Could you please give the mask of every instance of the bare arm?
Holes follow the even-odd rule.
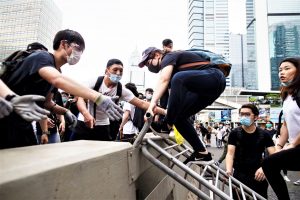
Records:
[[[43,132],[47,132],[48,130],[48,126],[47,122],[48,124],[48,119],[44,119],[40,121],[39,122],[41,129],[42,133],[41,138],[41,144],[47,144],[48,142],[48,136],[47,134],[43,134]]]
[[[156,106],[159,100],[167,89],[168,85],[170,81],[173,69],[173,67],[174,66],[170,65],[162,69],[159,80],[158,80],[155,91],[151,100],[150,106],[149,107],[147,111],[148,112],[150,112],[153,116],[154,109]]]
[[[233,161],[236,147],[233,145],[228,144],[228,146],[226,158],[225,162],[226,166],[226,172],[228,175],[232,175],[233,173]]]
[[[275,148],[276,148],[276,152],[281,150],[286,143],[288,139],[289,135],[288,137],[288,132],[286,124],[285,120],[280,130],[280,136],[278,140],[278,142]]]
[[[150,103],[146,101],[144,101],[138,98],[134,97],[129,103],[144,110],[147,110],[150,105]],[[166,110],[157,106],[155,107],[154,108],[154,113],[157,113],[162,115],[166,115]]]
[[[80,97],[78,97],[77,104],[76,102],[77,106],[77,107],[79,111],[84,117],[84,121],[87,127],[92,128],[94,127],[95,123],[95,119],[89,112],[87,108],[86,103],[84,99]]]
[[[122,122],[121,122],[119,130],[122,131],[123,130],[123,126],[129,121],[130,115],[130,111],[128,110],[126,110],[123,114]]]
[[[16,94],[11,90],[10,90],[4,82],[0,79],[0,97],[4,97],[3,98],[7,96],[8,95]]]
[[[84,86],[65,76],[61,74],[55,69],[52,67],[44,67],[39,70],[39,74],[42,78],[50,83],[57,88],[61,89],[68,93],[69,93],[75,96],[79,96],[92,101],[95,102],[97,99],[101,94],[97,92],[96,91]]]

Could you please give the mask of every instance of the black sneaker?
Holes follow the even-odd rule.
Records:
[[[166,124],[163,120],[163,122],[153,122],[151,123],[151,127],[150,127],[154,134],[157,135],[158,135],[164,138],[169,138],[170,129],[168,128],[167,123]]]
[[[197,152],[193,152],[190,157],[189,157],[182,163],[186,164],[190,162],[191,163],[202,165],[210,165],[214,163],[214,160],[213,160],[210,152],[207,153],[209,154],[202,154]]]

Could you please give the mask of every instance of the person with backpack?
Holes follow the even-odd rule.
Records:
[[[279,78],[281,82],[281,96],[283,103],[282,109],[284,118],[284,121],[281,127],[280,132],[280,136],[277,142],[276,149],[276,153],[264,159],[262,166],[267,179],[279,200],[288,200],[290,199],[287,186],[280,172],[284,169],[291,171],[300,171],[300,99],[300,57],[289,57],[282,60],[279,65]],[[289,142],[286,146],[287,140]]]
[[[275,152],[275,148],[272,139],[266,131],[256,126],[255,122],[258,118],[259,112],[258,108],[252,104],[243,104],[239,110],[239,114],[241,126],[234,129],[230,132],[228,139],[228,147],[226,158],[226,173],[231,176],[237,179],[250,188],[265,198],[267,198],[268,183],[261,167],[261,163],[263,158],[263,154],[266,148],[270,156]],[[234,199],[239,199],[237,193],[234,193]]]
[[[149,107],[147,112],[150,112],[153,116],[153,112],[156,107],[159,100],[169,87],[170,85],[170,92],[168,102],[166,117],[160,122],[151,124],[156,133],[163,137],[168,137],[171,127],[174,125],[186,140],[192,147],[194,151],[187,159],[184,163],[193,162],[199,164],[212,164],[213,162],[211,155],[207,150],[205,146],[200,140],[194,127],[189,121],[189,117],[194,115],[214,102],[219,97],[226,87],[226,81],[223,71],[217,66],[194,52],[188,51],[175,51],[164,54],[163,51],[155,47],[149,47],[143,52],[139,67],[147,66],[149,71],[161,71],[160,76]]]
[[[122,109],[113,103],[111,98],[84,86],[61,74],[61,67],[65,64],[74,65],[78,63],[85,48],[85,43],[83,38],[78,32],[67,29],[57,32],[54,38],[53,45],[54,52],[50,53],[44,50],[37,50],[27,49],[27,51],[20,51],[1,63],[7,67],[1,78],[12,91],[19,95],[26,95],[31,94],[46,97],[46,100],[42,106],[54,113],[64,115],[66,121],[73,125],[76,125],[76,117],[68,110],[55,104],[52,100],[53,95],[50,91],[54,88],[58,88],[76,96],[80,96],[96,103],[98,107],[113,119],[121,119]],[[14,113],[11,113],[10,115],[0,120],[0,127],[1,131],[0,138],[1,144],[0,148],[9,148],[33,145],[38,144],[32,126],[33,125]],[[11,95],[8,100],[14,102],[17,96]],[[20,58],[18,55],[22,55]]]
[[[103,111],[98,109],[95,105],[94,102],[88,101],[87,106],[83,98],[78,98],[77,105],[81,115],[79,115],[79,121],[73,133],[72,140],[84,139],[89,140],[101,140],[110,141],[115,140],[119,130],[120,125],[120,121],[116,123],[112,124],[107,115]],[[125,87],[120,83],[123,73],[123,63],[118,59],[110,59],[107,63],[105,73],[105,75],[98,77],[97,81],[91,80],[89,87],[103,94],[110,96],[119,101],[124,101],[129,103],[144,110],[147,110],[149,103],[136,97],[130,90]],[[165,115],[165,110],[158,107],[155,111],[160,114]]]
[[[139,130],[136,124],[133,122],[136,115],[136,113],[137,107],[127,102],[124,102],[123,109],[124,113],[123,114],[123,118],[119,128],[120,136],[120,141],[130,142],[133,143],[134,139],[134,137],[138,134]],[[124,86],[128,89],[133,93],[135,97],[138,97],[139,95],[136,87],[134,83],[128,83]],[[144,119],[144,115],[141,115],[140,117],[143,123]]]

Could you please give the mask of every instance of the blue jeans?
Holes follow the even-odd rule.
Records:
[[[166,118],[166,122],[170,125],[174,125],[180,133],[189,143],[193,147],[194,151],[205,151],[206,149],[204,145],[200,140],[198,136],[196,131],[193,126],[188,120],[189,117],[197,113],[208,106],[212,104],[221,94],[224,90],[226,86],[226,82],[225,78],[223,74],[219,69],[213,68],[198,70],[191,70],[179,72],[175,74],[171,81],[171,90],[169,98]]]
[[[55,143],[59,143],[61,142],[59,133],[57,131],[56,133],[52,133],[49,135],[48,136],[48,144]],[[41,144],[41,135],[37,135],[38,143]]]

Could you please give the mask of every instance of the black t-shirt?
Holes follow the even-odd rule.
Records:
[[[35,94],[45,96],[51,91],[53,87],[45,80],[38,74],[38,70],[44,67],[51,67],[55,68],[55,63],[53,55],[48,52],[44,51],[37,51],[26,58],[22,64],[12,75],[7,82],[7,84],[10,88],[12,90],[19,95]]]
[[[161,64],[161,69],[169,65],[173,65],[174,66],[173,75],[177,72],[179,71],[178,68],[180,66],[184,64],[191,63],[199,62],[203,62],[207,61],[207,60],[196,53],[191,51],[175,51],[173,52],[167,53],[163,58]],[[217,66],[210,64],[208,65],[202,65],[204,66],[200,68],[203,69],[210,67],[213,67],[218,68]]]
[[[228,140],[228,144],[236,146],[233,165],[234,169],[247,173],[252,174],[261,166],[261,163],[265,149],[269,147],[274,146],[274,144],[272,140],[266,131],[257,127],[254,133],[250,134],[246,132],[240,127],[239,127],[232,130],[229,136]]]

